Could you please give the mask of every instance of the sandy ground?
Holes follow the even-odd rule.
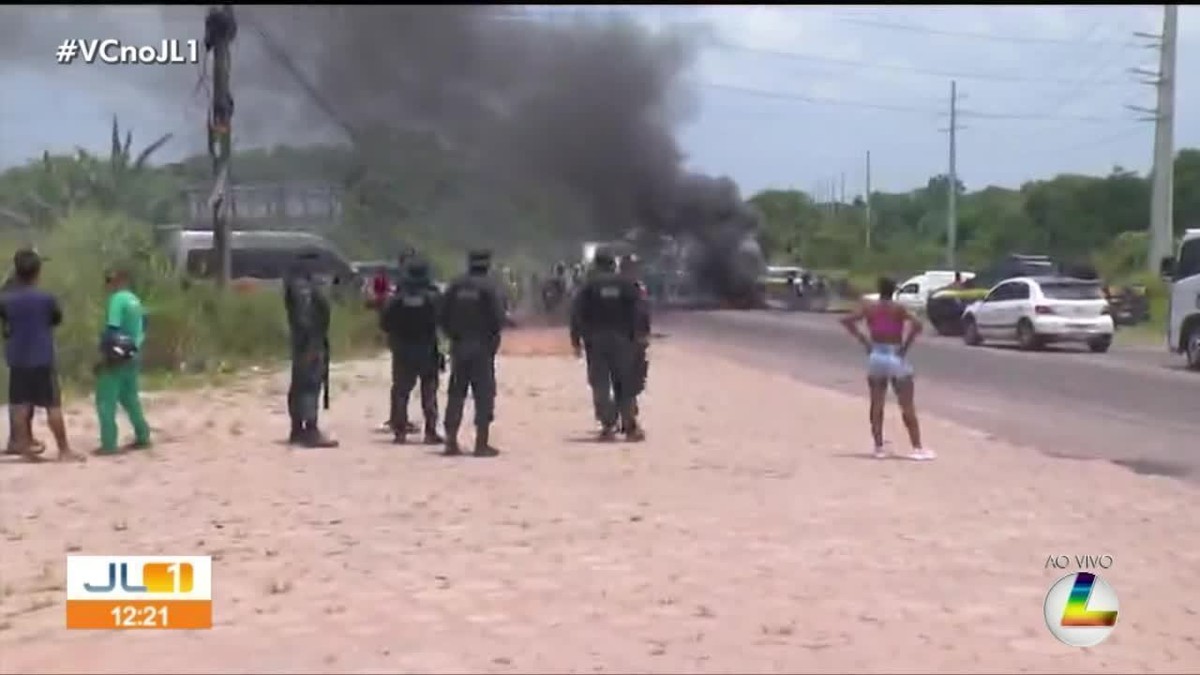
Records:
[[[587,443],[593,424],[581,365],[561,355],[560,337],[537,344],[513,334],[499,368],[501,387],[495,440],[506,452],[497,459],[441,458],[422,446],[395,447],[373,430],[385,415],[385,361],[339,365],[329,427],[344,443],[338,450],[291,450],[280,444],[286,430],[282,377],[248,377],[235,388],[157,395],[148,406],[160,443],[156,450],[77,465],[0,463],[0,672],[932,672],[1196,672],[1200,667],[1200,556],[1197,488],[1169,479],[1139,476],[1106,463],[1050,459],[939,420],[926,420],[927,436],[943,457],[933,464],[869,460],[863,401],[657,342],[652,350],[651,388],[643,404],[649,439],[641,445]],[[216,628],[197,632],[88,632],[63,629],[64,556],[69,553],[213,555]],[[1118,628],[1106,643],[1088,651],[1061,646],[1044,629],[1040,602],[1058,572],[1043,567],[1048,555],[1110,554],[1116,563],[1105,575],[1123,599]],[[85,406],[70,418],[84,448],[95,429]],[[890,435],[904,448],[893,414]]]

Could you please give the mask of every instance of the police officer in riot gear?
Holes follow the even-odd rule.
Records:
[[[291,338],[291,380],[288,392],[288,407],[291,424],[289,443],[306,447],[336,447],[338,443],[322,434],[318,425],[319,400],[323,386],[328,387],[328,332],[330,325],[331,309],[329,301],[312,276],[310,267],[317,254],[306,253],[300,255],[289,271],[285,284],[285,303]]]
[[[392,381],[390,403],[392,429],[397,443],[404,443],[410,428],[408,417],[408,402],[413,389],[419,380],[421,405],[424,416],[424,442],[431,444],[441,443],[443,439],[437,434],[437,396],[439,372],[443,361],[437,345],[437,315],[439,304],[439,295],[430,282],[428,264],[420,260],[409,260],[401,285],[380,314],[380,326],[387,335],[392,358]]]
[[[574,298],[571,315],[570,337],[577,356],[586,348],[588,381],[592,390],[595,413],[601,425],[601,440],[612,440],[617,432],[618,424],[629,440],[640,441],[645,436],[637,420],[636,394],[637,390],[637,357],[639,345],[645,345],[649,335],[649,314],[640,290],[635,282],[617,273],[614,256],[603,249],[594,254],[594,272],[583,284]]]
[[[619,270],[621,276],[635,283],[643,300],[639,305],[636,335],[643,336],[634,342],[634,367],[632,379],[633,412],[636,418],[638,411],[637,398],[645,389],[648,373],[648,336],[650,332],[649,293],[641,278],[640,259],[632,253],[621,258]],[[620,386],[615,381],[613,387],[614,398],[621,398]]]
[[[496,394],[495,358],[499,348],[504,319],[504,302],[501,293],[489,275],[491,256],[487,251],[473,251],[468,255],[468,273],[456,279],[448,286],[442,300],[441,322],[443,330],[450,342],[450,361],[451,367],[445,417],[445,455],[461,454],[457,438],[468,388],[473,396],[476,430],[474,454],[482,457],[495,456],[499,451],[489,444],[489,430],[494,417],[494,406]]]
[[[406,245],[401,247],[396,259],[399,278],[403,280],[408,278],[407,273],[409,264],[413,262],[427,265],[427,262],[420,257],[415,247]],[[383,431],[395,432],[395,418],[390,415],[388,420],[383,425]],[[409,421],[403,431],[407,434],[417,433],[419,429],[413,422]],[[427,283],[431,288],[435,288],[430,278]],[[407,419],[407,413],[404,418]]]

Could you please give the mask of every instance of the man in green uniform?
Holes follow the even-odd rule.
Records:
[[[135,439],[130,449],[142,449],[150,446],[150,431],[141,406],[139,386],[140,353],[145,337],[145,314],[140,299],[129,287],[129,274],[124,268],[115,268],[106,273],[106,287],[110,294],[107,301],[104,333],[101,339],[103,360],[98,366],[95,396],[101,439],[99,454],[111,454],[117,452],[118,431],[116,416],[118,406],[125,410],[133,427]]]
[[[489,430],[494,417],[494,406],[496,394],[495,363],[505,319],[503,296],[489,275],[491,253],[484,251],[474,251],[468,255],[468,273],[454,280],[445,291],[441,318],[442,328],[450,343],[451,374],[449,379],[445,421],[445,455],[456,455],[460,453],[457,437],[463,414],[463,409],[468,388],[473,396],[476,430],[474,455],[480,457],[496,456],[499,451],[489,444]]]
[[[331,316],[331,308],[329,302],[312,277],[310,266],[315,254],[300,254],[290,270],[285,285],[285,306],[288,318],[291,342],[291,380],[287,396],[291,428],[289,443],[311,448],[337,447],[339,442],[327,438],[318,427],[319,403],[322,387],[327,386],[328,352],[328,333]]]

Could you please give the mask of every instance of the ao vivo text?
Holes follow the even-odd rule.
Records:
[[[1103,554],[1101,555],[1076,555],[1072,556],[1062,555],[1051,555],[1047,558],[1043,569],[1069,569],[1073,561],[1076,568],[1081,570],[1094,569],[1110,569],[1114,561],[1111,555]]]

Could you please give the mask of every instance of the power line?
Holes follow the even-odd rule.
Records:
[[[844,16],[846,17],[836,17],[838,21],[863,26],[933,35],[951,36],[1019,44],[1080,44],[1080,39],[1000,35],[987,33],[939,29],[931,27]],[[1134,46],[1132,42],[1113,41],[1109,45],[1127,47]]]
[[[1052,107],[1056,115],[1061,113],[1066,106],[1080,100],[1080,96],[1090,97],[1090,94],[1085,95],[1086,86],[1082,84],[1068,90],[1061,98],[1057,99]],[[1116,62],[1125,58],[1125,54],[1117,50],[1115,50],[1109,53],[1110,58],[1099,64],[1091,71],[1091,75],[1094,76],[1114,66]]]
[[[1120,118],[1089,116],[1055,115],[1032,113],[998,113],[978,112],[967,110],[960,110],[959,115],[965,117],[976,119],[1007,120],[1036,121],[1065,121],[1095,123],[1113,123],[1127,121]]]
[[[1087,148],[1107,145],[1146,132],[1146,128],[1140,125],[1132,128],[1124,129],[1115,133],[1096,138],[1061,146],[1043,146],[1033,149],[1032,152],[1040,155],[1045,154],[1059,154]],[[1028,154],[1023,149],[1022,154]]]
[[[848,100],[811,96],[797,93],[773,91],[720,83],[706,82],[692,82],[706,88],[734,92],[754,96],[822,105],[830,105],[882,110],[930,115],[938,115],[939,111],[929,108]]]
[[[779,50],[746,46],[722,40],[712,39],[708,45],[723,50],[741,52],[801,61],[807,61],[841,66],[912,73],[932,77],[1018,83],[1042,83],[1068,85],[1106,85],[1127,84],[1127,80],[1081,80],[999,73],[957,72],[902,65],[877,63],[872,62],[830,57]]]
[[[944,112],[933,108],[929,108],[812,96],[798,93],[774,91],[727,84],[702,81],[692,81],[691,83],[709,89],[728,91],[748,95],[781,100],[803,102],[818,105],[828,105],[911,113],[934,116],[942,116]],[[1117,118],[1106,118],[1090,116],[1055,116],[1015,113],[995,113],[960,110],[956,113],[961,117],[974,119],[987,120],[1045,121],[1052,120],[1093,123],[1111,123],[1125,121]]]

